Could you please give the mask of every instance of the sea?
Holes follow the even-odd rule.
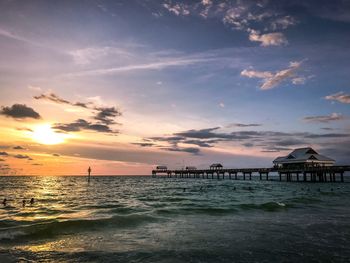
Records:
[[[0,177],[0,200],[7,199],[7,205],[0,204],[0,262],[193,262],[350,262],[350,183],[317,183],[289,182],[249,180],[237,180],[154,178],[150,176],[92,176],[89,184],[86,177],[72,176],[58,177],[42,176],[38,177],[20,176],[12,177]],[[29,203],[30,198],[34,198],[34,204]],[[25,207],[21,202],[26,199]]]

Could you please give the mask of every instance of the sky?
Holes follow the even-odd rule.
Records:
[[[220,162],[226,167],[270,167],[277,156],[284,156],[295,148],[310,146],[320,153],[337,160],[337,164],[350,164],[350,154],[350,2],[343,0],[256,0],[213,1],[141,0],[109,1],[96,0],[76,1],[29,1],[1,0],[0,5],[0,154],[0,175],[85,175],[90,165],[94,175],[148,175],[156,165],[166,165],[170,168],[181,168],[188,165],[206,168],[212,163]]]

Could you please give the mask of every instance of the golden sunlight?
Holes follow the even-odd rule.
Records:
[[[51,127],[49,124],[43,124],[45,125],[36,126],[33,131],[32,135],[33,140],[34,140],[39,143],[47,145],[51,145],[60,144],[64,142],[67,135],[60,133],[55,132]]]

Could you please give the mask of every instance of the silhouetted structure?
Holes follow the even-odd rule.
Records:
[[[247,178],[252,181],[252,176],[258,175],[260,180],[264,179],[269,180],[269,176],[271,172],[277,173],[280,181],[284,180],[289,182],[292,181],[315,182],[344,182],[344,173],[350,170],[350,165],[342,166],[334,166],[334,160],[324,156],[320,155],[310,147],[295,149],[292,153],[285,157],[280,157],[274,160],[274,167],[268,168],[244,168],[224,169],[220,163],[215,163],[210,165],[209,169],[187,169],[189,165],[186,169],[168,170],[166,166],[158,166],[156,170],[152,170],[152,176],[155,177],[162,174],[170,178],[190,178],[223,179],[227,178],[236,180],[241,179],[246,180]],[[314,161],[318,159],[318,163]]]
[[[92,170],[90,166],[89,165],[88,172],[88,182],[90,182],[90,178],[91,172]]]
[[[223,165],[219,163],[213,163],[215,164],[210,165],[210,170],[216,170],[223,169]]]
[[[311,167],[326,166],[330,166],[334,165],[335,161],[332,159],[328,157],[318,154],[315,150],[310,147],[305,147],[307,148],[299,148],[294,150],[289,154],[287,156],[281,157],[277,157],[273,162],[275,166],[285,168]]]
[[[156,170],[161,171],[167,171],[167,166],[164,166],[160,165],[156,167]]]

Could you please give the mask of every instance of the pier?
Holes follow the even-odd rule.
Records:
[[[273,168],[244,168],[224,169],[223,165],[219,163],[215,163],[210,165],[209,169],[203,169],[197,170],[196,167],[188,166],[184,169],[178,170],[168,170],[166,166],[159,166],[154,170],[152,170],[152,177],[163,176],[173,178],[188,178],[217,179],[252,180],[253,177],[259,177],[259,180],[268,180],[271,173],[277,173],[279,181],[285,181],[290,182],[294,181],[311,182],[344,182],[344,176],[345,172],[350,172],[350,165],[334,166],[335,160],[320,154],[310,147],[294,149],[291,153],[285,156],[277,157],[273,162]]]
[[[209,179],[220,179],[243,180],[252,180],[254,177],[259,179],[268,181],[271,177],[270,173],[277,173],[277,177],[279,181],[296,182],[344,182],[344,173],[350,171],[350,165],[348,166],[340,166],[318,167],[290,168],[281,168],[277,167],[269,168],[242,168],[226,169],[222,168],[196,169],[191,170],[185,169],[173,170],[169,170],[164,167],[161,169],[156,169],[152,170],[152,176],[155,177],[160,176],[168,178],[186,178]]]

